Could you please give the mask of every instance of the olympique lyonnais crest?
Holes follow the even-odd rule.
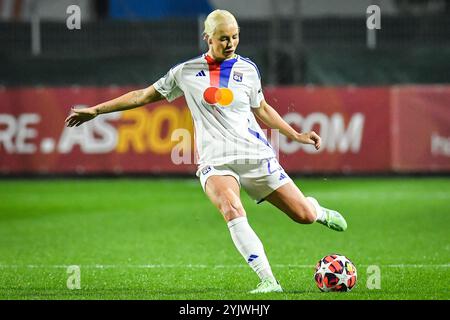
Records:
[[[233,80],[237,82],[242,82],[243,76],[243,74],[239,72],[236,72],[236,70],[233,74]]]
[[[209,172],[211,171],[211,166],[206,166],[208,167],[203,168],[201,172],[202,172],[203,175],[205,175]]]

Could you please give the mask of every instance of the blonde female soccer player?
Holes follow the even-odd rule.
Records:
[[[215,10],[209,14],[205,21],[204,38],[207,42],[209,49],[207,53],[177,65],[168,71],[166,75],[147,88],[130,92],[110,101],[88,108],[73,110],[66,120],[67,127],[77,126],[101,114],[139,107],[165,98],[170,102],[179,97],[184,95],[193,118],[198,156],[198,169],[197,173],[204,191],[223,216],[227,224],[234,244],[249,265],[257,274],[261,281],[251,293],[282,292],[282,288],[274,276],[264,250],[263,245],[247,221],[246,212],[240,200],[240,186],[256,201],[260,202],[266,200],[285,213],[296,222],[303,224],[318,222],[334,230],[343,231],[347,228],[346,221],[338,212],[321,207],[315,198],[304,196],[277,161],[274,151],[257,122],[255,116],[269,127],[277,130],[287,137],[300,143],[314,145],[317,150],[321,145],[321,138],[314,132],[299,133],[286,123],[274,109],[264,100],[258,68],[251,60],[235,53],[239,40],[239,28],[236,19],[230,12],[223,10]]]

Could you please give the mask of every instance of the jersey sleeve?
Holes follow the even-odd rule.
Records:
[[[161,78],[153,84],[154,88],[170,102],[171,102],[177,98],[183,96],[184,92],[179,86],[177,81],[176,74],[180,72],[180,68],[175,67],[169,70],[166,75]]]
[[[253,108],[259,108],[261,102],[264,98],[263,92],[262,89],[261,80],[258,73],[255,71],[254,78],[250,95],[250,106]]]

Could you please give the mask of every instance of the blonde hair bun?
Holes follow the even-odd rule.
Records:
[[[212,11],[207,17],[204,23],[204,31],[203,35],[206,40],[206,37],[212,37],[218,25],[228,23],[234,23],[238,26],[237,21],[233,14],[226,10],[217,9],[217,10]]]

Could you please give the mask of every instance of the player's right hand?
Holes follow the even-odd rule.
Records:
[[[86,108],[76,109],[72,108],[71,111],[72,112],[65,120],[66,125],[67,127],[71,127],[75,126],[77,127],[83,123],[92,119],[96,117],[97,116],[97,112],[92,108]]]

